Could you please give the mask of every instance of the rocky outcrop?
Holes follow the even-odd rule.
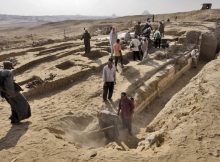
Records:
[[[206,33],[202,34],[200,49],[200,58],[205,61],[210,61],[214,59],[215,59],[217,51],[217,47],[218,43],[216,38],[214,34],[212,33]]]
[[[217,39],[218,43],[217,51],[219,52],[220,50],[220,23],[218,23],[215,31],[215,35]]]

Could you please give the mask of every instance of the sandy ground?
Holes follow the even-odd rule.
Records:
[[[4,157],[4,161],[97,161],[131,161],[135,160],[140,161],[176,161],[184,161],[187,156],[187,161],[218,161],[219,152],[217,148],[219,148],[218,132],[219,128],[217,113],[218,111],[218,93],[219,59],[208,65],[200,72],[198,76],[191,80],[189,85],[173,97],[150,125],[154,130],[158,130],[162,129],[165,133],[165,142],[161,147],[157,148],[145,150],[141,152],[133,150],[127,152],[103,148],[103,141],[98,141],[101,143],[94,143],[99,148],[94,148],[92,141],[84,139],[85,143],[79,140],[81,143],[76,142],[78,137],[74,135],[77,132],[79,136],[84,130],[92,129],[96,122],[91,116],[91,112],[95,112],[102,104],[100,101],[100,96],[93,98],[91,103],[90,98],[90,93],[86,95],[86,89],[91,89],[91,85],[94,81],[98,84],[92,88],[97,89],[101,89],[101,81],[100,76],[92,76],[88,78],[86,82],[81,82],[80,85],[76,85],[67,90],[54,95],[31,101],[33,115],[31,119],[19,126],[10,126],[7,117],[9,116],[8,105],[4,102],[1,111],[1,125],[5,125],[1,130],[1,147],[0,156]],[[151,121],[158,112],[153,108],[157,105],[164,104],[173,94],[185,85],[193,75],[197,73],[200,69],[192,70],[192,72],[186,73],[187,77],[183,77],[179,79],[172,89],[166,91],[169,95],[162,94],[160,102],[156,101],[141,115],[147,114],[147,119],[146,124]],[[138,131],[143,136],[148,135],[140,131],[144,124],[136,120],[136,130],[139,125]],[[208,91],[198,89],[202,83]],[[59,131],[59,126],[64,127],[66,131],[64,136],[63,131]],[[208,104],[209,110],[206,109],[208,102],[212,98],[212,104]],[[91,159],[90,156],[95,153],[98,153],[96,157]],[[198,95],[203,97],[194,98],[190,95]],[[213,71],[212,76],[206,71]],[[198,144],[197,152],[194,146]],[[75,120],[78,125],[72,124]],[[207,120],[211,122],[211,126],[207,126],[210,124]],[[196,101],[201,99],[202,102]],[[210,99],[209,95],[213,96]],[[178,99],[181,95],[181,100]],[[83,133],[80,138],[83,138]],[[185,107],[186,104],[190,106]],[[180,153],[184,158],[179,155]],[[192,141],[194,145],[191,145]]]
[[[128,136],[127,132],[121,131],[125,139],[124,143],[130,147],[127,151],[121,151],[105,145],[105,140],[101,132],[93,136],[87,133],[98,128],[98,122],[96,117],[98,110],[107,109],[113,112],[117,112],[117,101],[122,91],[129,91],[131,96],[134,94],[136,85],[139,84],[141,79],[148,78],[154,74],[168,63],[170,59],[164,59],[160,60],[154,59],[155,53],[151,52],[150,59],[147,63],[141,64],[128,58],[128,63],[123,70],[120,67],[117,76],[117,81],[112,102],[103,103],[102,98],[102,88],[103,84],[101,76],[102,68],[109,58],[108,52],[108,40],[102,45],[98,45],[95,37],[92,42],[93,51],[93,56],[85,56],[82,50],[82,42],[78,40],[73,40],[45,45],[40,48],[27,48],[5,51],[1,52],[0,57],[4,56],[15,57],[19,63],[16,67],[15,72],[15,77],[16,81],[21,82],[25,81],[35,75],[44,80],[51,73],[57,74],[55,78],[48,83],[54,83],[52,88],[44,89],[31,96],[29,101],[32,109],[32,117],[18,126],[11,126],[9,119],[10,111],[9,106],[4,100],[0,101],[0,125],[2,126],[0,132],[0,161],[11,162],[36,161],[98,161],[204,161],[219,162],[219,121],[218,117],[219,111],[219,77],[220,70],[219,68],[220,60],[218,59],[210,63],[194,78],[190,81],[202,68],[205,63],[200,63],[199,68],[190,70],[182,77],[170,88],[166,91],[140,114],[135,116],[134,121],[134,137]],[[199,26],[195,26],[195,22],[190,22],[184,23],[178,22],[167,25],[167,30],[171,37],[184,33],[189,30],[200,30],[207,31],[214,27],[214,23],[206,22]],[[141,152],[137,147],[138,141],[142,140],[150,134],[146,131],[146,127],[153,132],[158,131],[163,135],[164,141],[160,147],[143,148]],[[63,23],[48,24],[31,29],[40,33],[49,39],[51,33],[45,34],[46,30],[59,26],[59,31],[67,25],[72,23]],[[56,66],[66,62],[67,61],[73,62],[74,66],[69,66],[62,70]],[[26,89],[24,83],[23,87],[25,92],[36,91],[36,89]],[[123,53],[125,55],[129,52],[127,48]],[[114,23],[121,23],[119,18]],[[20,32],[24,32],[27,29],[23,28]],[[7,31],[1,30],[2,34]],[[96,21],[91,24],[96,25]],[[5,59],[0,59],[1,63]],[[15,33],[11,32],[12,37]]]
[[[90,139],[85,133],[98,128],[96,116],[97,112],[102,109],[107,109],[113,112],[117,112],[117,103],[102,103],[102,88],[103,84],[101,76],[101,70],[91,70],[91,73],[86,72],[82,78],[78,78],[76,82],[64,87],[60,90],[53,89],[49,92],[45,91],[43,94],[36,96],[30,100],[33,115],[31,119],[19,126],[14,126],[10,128],[8,117],[10,113],[6,102],[1,102],[3,109],[1,109],[3,118],[2,118],[1,122],[7,125],[1,133],[1,156],[6,157],[5,161],[10,161],[14,159],[17,161],[26,159],[27,154],[28,155],[27,159],[35,161],[45,159],[50,160],[62,159],[58,154],[64,154],[61,156],[72,155],[69,158],[65,157],[64,160],[72,159],[76,158],[84,161],[87,157],[89,153],[89,148],[95,148],[101,151],[105,145],[105,140],[102,134],[98,137]],[[15,79],[19,81],[23,81],[35,74],[39,76],[43,79],[48,69],[53,68],[57,69],[50,71],[59,75],[52,81],[55,81],[75,74],[74,69],[81,66],[89,65],[90,68],[94,63],[96,67],[102,66],[107,60],[109,56],[103,56],[94,60],[89,59],[80,55],[73,55],[71,54],[54,60],[49,62],[42,61],[34,66],[30,66],[23,70],[23,73],[16,75]],[[151,60],[143,65],[139,65],[140,62],[129,61],[124,70],[120,68],[117,74],[117,81],[113,98],[113,102],[119,99],[120,93],[131,87],[138,79],[143,77],[147,74],[161,67],[166,64],[167,60]],[[71,61],[76,62],[81,61],[81,65],[71,67],[66,70],[60,70],[55,67],[58,64],[67,61]],[[20,62],[17,69],[29,63],[26,61],[19,58],[24,56],[19,56],[17,57]],[[36,57],[35,59],[42,59],[36,56],[32,55],[25,58],[28,59],[29,57],[31,62],[33,60],[32,56]],[[65,153],[59,151],[64,145],[67,146]],[[25,147],[28,151],[21,155],[21,150]],[[46,54],[46,56],[56,55],[56,51],[53,53]],[[13,138],[11,142],[8,141],[9,138]],[[21,147],[20,152],[16,149]],[[8,151],[12,149],[16,152]],[[24,87],[26,92],[29,90]],[[75,150],[79,150],[78,154]],[[16,135],[13,134],[17,131]],[[50,49],[52,47],[46,47]],[[37,146],[32,146],[36,144]]]

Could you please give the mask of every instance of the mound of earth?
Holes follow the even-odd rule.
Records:
[[[191,80],[189,84],[172,98],[165,107],[154,120],[146,129],[148,139],[154,135],[158,138],[159,134],[163,139],[159,147],[153,145],[149,147],[148,140],[144,141],[145,144],[140,144],[139,148],[145,152],[152,154],[152,151],[156,156],[163,157],[160,161],[211,161],[209,162],[219,161],[220,157],[220,122],[219,118],[220,110],[220,62],[220,58],[213,61],[206,65],[202,71],[195,77]]]

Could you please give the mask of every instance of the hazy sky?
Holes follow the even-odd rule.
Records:
[[[0,13],[3,14],[31,15],[71,15],[75,14],[105,16],[115,14],[118,16],[127,15],[134,15],[140,14],[147,9],[150,13],[158,14],[159,13],[167,13],[185,11],[196,10],[201,8],[201,4],[205,2],[209,2],[213,3],[213,8],[220,8],[220,0],[0,0]]]

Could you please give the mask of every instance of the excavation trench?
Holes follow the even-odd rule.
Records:
[[[155,70],[152,73],[144,75],[140,80],[138,80],[128,87],[127,92],[134,96],[136,104],[135,114],[133,122],[133,136],[130,136],[127,131],[122,129],[120,118],[118,120],[119,136],[117,142],[109,142],[113,139],[109,139],[104,130],[100,129],[100,124],[97,116],[75,116],[70,114],[60,119],[61,122],[57,125],[53,125],[47,128],[50,132],[54,134],[57,139],[64,139],[70,143],[83,147],[99,147],[116,148],[119,150],[124,150],[135,149],[138,147],[138,143],[144,139],[137,138],[142,128],[146,128],[148,125],[164,107],[169,100],[184,87],[188,84],[191,78],[192,78],[201,70],[205,63],[200,62],[197,69],[192,68],[192,59],[189,54],[187,55],[175,55],[173,59],[168,59],[166,63]],[[26,96],[31,98],[37,96],[41,93],[45,92],[45,88],[49,92],[54,92],[55,87],[59,87],[61,91],[66,85],[70,85],[70,86],[81,78],[82,79],[87,74],[94,72],[94,69],[87,69],[76,74],[60,79],[55,82],[51,82],[39,87],[37,91],[26,93]],[[92,55],[82,55],[85,57],[92,59],[98,59],[98,58],[109,55],[105,52],[96,53]],[[74,66],[71,62],[66,62],[63,64],[59,64],[57,68],[64,70]],[[127,54],[124,59],[129,63],[130,57],[131,55]],[[107,130],[111,132],[116,128],[110,126]],[[104,65],[103,65],[96,68],[96,72],[100,71]]]
[[[114,135],[115,125],[106,126],[107,130],[100,129],[100,122],[96,116],[80,115],[74,116],[73,114],[69,114],[62,118],[60,120],[59,124],[50,126],[46,128],[60,140],[64,139],[70,143],[74,144],[81,147],[93,147],[95,148],[100,147],[115,148],[119,150],[124,150],[135,149],[138,147],[138,143],[144,139],[137,138],[142,128],[146,128],[148,125],[164,107],[169,100],[184,87],[188,84],[191,78],[193,78],[201,69],[206,64],[200,61],[198,68],[192,68],[192,59],[189,54],[187,55],[175,55],[173,59],[168,59],[164,65],[157,68],[152,73],[144,75],[141,79],[136,81],[129,86],[127,90],[128,93],[133,95],[135,99],[136,105],[135,113],[133,123],[133,136],[130,136],[126,130],[122,129],[121,122],[119,116],[117,125],[119,130],[119,136],[114,143],[111,137],[109,140],[109,135],[106,136],[106,130]],[[81,78],[83,81],[86,74],[91,74],[95,69],[87,69],[76,74],[60,79],[55,82],[46,83],[46,84],[38,88],[38,91],[33,91],[25,94],[26,96],[31,98],[37,96],[41,93],[45,92],[45,88],[49,92],[54,92],[55,87],[59,87],[60,90],[65,89],[66,85],[70,86]],[[96,52],[94,53],[82,56],[92,59],[98,59],[109,54],[106,52]],[[64,62],[56,67],[65,70],[75,65],[71,62]],[[131,53],[125,56],[124,60],[128,62],[131,58]],[[95,68],[96,73],[100,71],[104,65]],[[163,142],[162,137],[159,141]]]
[[[115,142],[111,141],[106,137],[105,132],[106,130],[101,129],[99,121],[97,116],[74,116],[70,115],[61,119],[60,125],[54,127],[56,128],[49,128],[50,132],[55,134],[58,139],[64,139],[80,147],[93,147],[95,148],[100,147],[113,148],[118,150],[125,151],[131,149],[135,149],[138,147],[138,143],[144,139],[137,138],[137,136],[143,128],[146,128],[147,126],[157,115],[164,107],[169,100],[184,87],[188,84],[191,79],[200,71],[205,64],[204,62],[200,62],[197,68],[191,68],[191,62],[190,57],[187,63],[182,67],[175,72],[175,76],[172,76],[171,74],[163,76],[163,79],[161,79],[163,87],[160,87],[161,91],[156,88],[155,91],[157,92],[151,91],[154,97],[142,99],[142,103],[138,104],[144,106],[141,110],[139,105],[137,107],[133,122],[133,136],[130,136],[126,130],[122,129],[122,125],[120,120],[118,117],[118,123],[119,137]],[[110,132],[115,128],[107,127]],[[164,72],[164,69],[158,71],[158,73]],[[167,82],[171,82],[171,84],[165,84],[165,80]]]
[[[82,48],[77,48],[79,49],[74,49],[63,53],[59,53],[52,55],[47,56],[40,58],[37,59],[29,62],[23,65],[22,65],[16,69],[14,71],[14,75],[18,75],[37,66],[41,64],[42,64],[55,61],[71,55],[77,55],[77,52],[79,52],[83,50]]]

